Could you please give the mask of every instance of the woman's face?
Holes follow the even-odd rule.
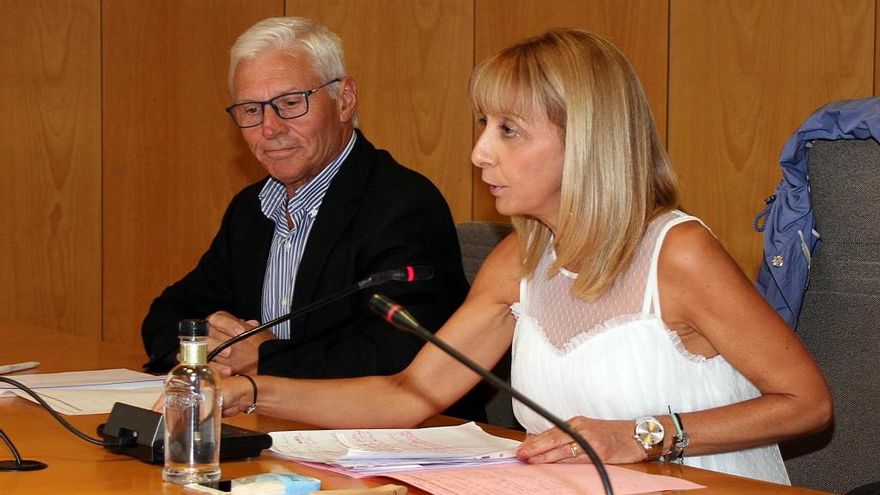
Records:
[[[562,175],[565,145],[561,129],[550,121],[542,112],[531,115],[486,115],[479,120],[484,129],[476,143],[471,156],[473,164],[482,170],[482,180],[489,185],[490,192],[495,198],[497,212],[506,215],[534,216],[555,231],[560,204]]]

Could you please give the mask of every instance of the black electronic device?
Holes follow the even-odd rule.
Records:
[[[133,439],[132,446],[120,447],[104,447],[112,452],[130,456],[150,464],[160,464],[164,462],[164,416],[158,412],[122,403],[115,403],[107,422],[98,426],[97,434],[106,440]],[[247,458],[258,457],[263,449],[271,448],[272,440],[268,434],[257,432],[227,424],[221,425],[220,461],[226,461]]]

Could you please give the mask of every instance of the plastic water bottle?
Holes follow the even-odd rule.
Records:
[[[163,480],[177,484],[198,483],[219,480],[221,475],[219,463],[222,396],[217,378],[207,363],[208,322],[204,320],[183,320],[179,322],[180,352],[180,363],[171,370],[165,381],[164,456]]]

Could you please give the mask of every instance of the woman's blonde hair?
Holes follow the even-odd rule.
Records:
[[[550,271],[566,267],[580,272],[572,290],[576,296],[589,299],[600,295],[629,264],[651,218],[678,205],[677,181],[662,147],[648,102],[635,71],[620,51],[610,42],[586,31],[574,29],[553,29],[540,36],[518,42],[485,60],[475,69],[470,81],[470,94],[475,111],[481,115],[537,115],[541,112],[563,132],[565,145],[560,209],[555,240],[547,226],[532,217],[516,216],[512,218],[523,252],[521,275],[530,277],[552,238],[557,258]]]

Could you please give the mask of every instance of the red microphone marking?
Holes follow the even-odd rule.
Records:
[[[407,274],[407,282],[411,282],[415,280],[415,278],[414,267],[410,266],[406,266]]]
[[[392,305],[388,310],[385,315],[385,319],[388,323],[393,322],[393,319],[394,315],[402,309],[400,305]]]

